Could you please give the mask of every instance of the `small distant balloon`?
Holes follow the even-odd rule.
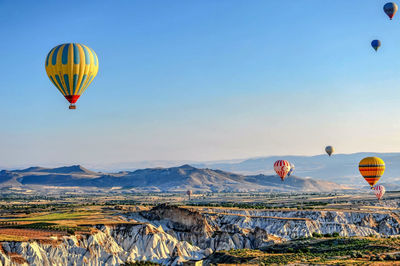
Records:
[[[378,200],[382,200],[381,199],[385,193],[385,187],[382,185],[378,185],[374,187],[373,186],[373,190]]]
[[[383,160],[377,157],[367,157],[363,159],[362,159],[359,164],[359,170],[361,174],[367,182],[368,182],[372,189],[373,187],[379,180],[383,174],[385,170],[385,164]]]
[[[381,42],[378,40],[373,40],[371,43],[371,45],[376,52],[380,47],[381,45]]]
[[[285,178],[290,170],[290,163],[286,160],[279,160],[274,163],[274,168],[275,172],[279,175],[282,181],[284,181]]]
[[[335,152],[335,150],[333,146],[326,146],[325,149],[326,153],[330,156]]]
[[[386,14],[390,19],[391,21],[392,19],[396,13],[398,9],[398,7],[396,3],[392,2],[389,2],[384,5],[383,9]]]
[[[295,169],[295,167],[293,163],[290,163],[290,169],[287,175],[288,178],[291,174],[292,174]]]
[[[190,201],[191,198],[192,192],[193,194],[192,190],[187,190],[186,194],[188,195]]]

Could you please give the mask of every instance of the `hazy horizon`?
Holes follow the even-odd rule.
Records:
[[[187,160],[183,159],[171,160],[146,160],[130,161],[108,162],[101,163],[93,161],[83,162],[75,162],[71,163],[65,162],[55,162],[51,163],[47,162],[36,163],[28,163],[17,165],[0,165],[0,170],[12,170],[25,169],[31,167],[35,167],[54,168],[68,166],[79,165],[91,170],[106,171],[120,171],[144,168],[163,167],[171,167],[180,166],[185,164],[194,165],[228,163],[239,163],[247,160],[251,160],[275,157],[280,157],[283,159],[293,157],[303,157],[326,156],[326,153],[318,153],[320,154],[304,155],[298,154],[272,155],[238,158],[231,158],[215,160]],[[371,154],[372,157],[375,154],[400,154],[400,152],[373,152],[362,151],[354,153],[336,153],[332,156],[363,154]],[[271,171],[273,171],[273,167],[271,164]]]

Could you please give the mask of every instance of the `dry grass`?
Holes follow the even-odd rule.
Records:
[[[24,236],[10,235],[4,234],[0,234],[0,242],[10,241],[19,242],[24,242],[29,240],[29,238]]]
[[[51,236],[62,236],[63,234],[64,233],[51,231],[42,230],[30,229],[4,228],[0,228],[0,241],[26,241],[34,239],[50,239]]]

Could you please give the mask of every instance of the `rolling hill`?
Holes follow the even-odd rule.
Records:
[[[289,177],[283,182],[275,175],[248,175],[236,174],[219,170],[214,170],[206,168],[201,169],[188,165],[183,165],[179,167],[139,169],[140,170],[106,174],[93,172],[79,165],[56,168],[50,168],[32,167],[24,170],[8,171],[4,170],[0,172],[0,186],[39,186],[76,187],[119,188],[125,190],[141,192],[145,191],[160,192],[178,192],[185,191],[189,189],[200,192],[232,192],[265,191],[293,191],[316,192],[342,190],[349,189],[349,187],[330,182],[294,176]]]

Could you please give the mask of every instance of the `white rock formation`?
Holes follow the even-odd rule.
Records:
[[[380,236],[400,234],[400,220],[397,214],[389,211],[371,213],[365,212],[336,211],[250,210],[215,208],[190,209],[164,205],[160,205],[150,210],[132,212],[121,216],[131,223],[108,225],[96,225],[93,233],[86,235],[65,236],[57,240],[34,240],[27,242],[2,242],[0,248],[0,264],[5,265],[118,265],[126,262],[147,260],[167,265],[175,265],[187,260],[196,260],[204,258],[219,250],[223,250],[249,248],[249,249],[260,248],[279,242],[296,238],[312,236],[313,232],[325,234],[337,232],[342,236],[364,236],[373,235]]]
[[[27,265],[94,265],[119,265],[131,261],[142,261],[147,260],[164,264],[173,265],[185,260],[192,259],[200,259],[204,257],[204,253],[201,249],[186,242],[179,241],[171,236],[149,224],[126,224],[122,225],[104,225],[98,226],[98,231],[92,235],[82,236],[66,236],[62,238],[61,242],[57,243],[39,241],[21,242],[3,242],[0,252],[0,261],[2,265],[21,265],[17,260],[13,260],[13,255],[17,254],[25,260]]]

